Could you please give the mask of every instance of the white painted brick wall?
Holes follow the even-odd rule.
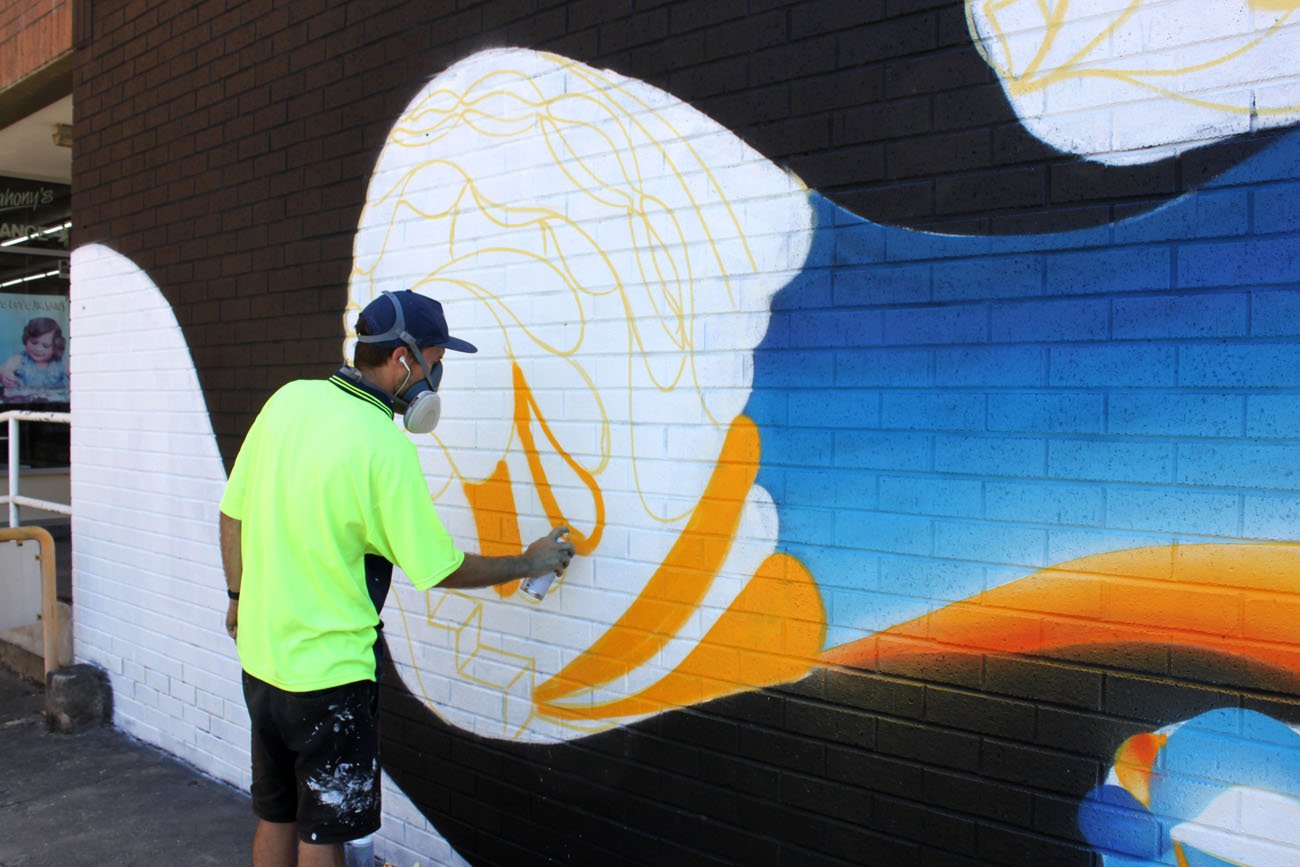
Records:
[[[75,251],[70,336],[78,348],[71,356],[77,385],[71,439],[74,562],[77,599],[74,642],[78,659],[105,667],[113,684],[115,725],[231,783],[247,786],[248,729],[233,644],[224,633],[225,602],[217,536],[217,507],[225,478],[188,348],[167,302],[146,274],[107,248],[92,246]]]

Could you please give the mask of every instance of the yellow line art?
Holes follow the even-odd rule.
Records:
[[[1087,44],[1062,64],[1063,68],[1072,68],[1078,63],[1083,62],[1092,51],[1111,37],[1123,23],[1132,18],[1145,0],[1132,0],[1118,17],[1100,32],[1093,37]],[[1068,4],[1067,0],[1062,0],[1057,9],[1059,18],[1053,22],[1054,32],[1059,33],[1060,21],[1064,17]],[[1028,71],[1024,78],[1031,78],[1034,71]]]
[[[651,106],[609,78],[552,55],[550,60],[594,89],[547,98],[527,74],[512,70],[494,70],[467,85],[463,93],[437,89],[400,119],[389,140],[404,147],[427,146],[461,122],[489,136],[516,135],[522,130],[539,130],[554,163],[581,195],[624,215],[632,243],[632,274],[624,275],[585,228],[555,209],[515,206],[493,201],[479,188],[470,171],[448,159],[431,159],[406,169],[383,190],[372,194],[366,209],[387,209],[393,214],[375,254],[357,259],[352,282],[375,293],[374,276],[396,239],[394,233],[408,214],[427,221],[447,221],[447,256],[406,288],[425,289],[443,280],[454,281],[452,273],[479,260],[520,258],[550,270],[575,297],[579,333],[571,346],[557,347],[532,337],[541,349],[553,355],[575,355],[582,346],[583,296],[619,292],[629,329],[629,386],[640,370],[660,392],[669,393],[683,386],[688,375],[708,423],[720,428],[698,375],[693,333],[695,305],[692,295],[696,274],[689,238],[698,234],[720,268],[720,283],[735,306],[730,276],[716,236],[686,175],[650,127],[655,122],[666,128],[665,140],[681,140],[694,163],[690,170],[719,193],[722,189],[707,164],[677,130]],[[456,251],[468,242],[462,230],[467,204],[477,216],[506,231],[534,225],[539,231],[539,253],[500,243],[462,255]],[[587,243],[611,276],[610,289],[587,290],[572,266],[554,228],[561,225]],[[643,147],[663,162],[685,197],[691,226],[662,198],[648,191],[640,160]],[[438,208],[423,207],[413,199],[414,186],[425,173],[446,170],[460,176],[460,189],[445,189]],[[661,522],[681,521],[690,511],[664,516],[650,505],[640,479],[636,400],[628,388],[633,473],[644,511]],[[527,318],[515,313],[506,298],[477,283],[473,293],[506,315],[497,317],[504,331],[531,334]],[[620,177],[602,177],[578,147],[573,134],[593,135]],[[662,358],[651,364],[644,328],[655,327],[682,356],[666,366]],[[730,201],[718,196],[729,230],[752,268],[756,261]],[[651,315],[640,315],[629,291],[639,291]],[[598,468],[607,465],[611,453],[603,445]],[[598,404],[603,404],[589,376],[582,374]],[[466,287],[470,280],[450,284]],[[609,442],[607,429],[599,439]]]
[[[1069,0],[1062,0],[1051,7],[1043,0],[1034,3],[1042,18],[1042,38],[1034,55],[1023,69],[1018,72],[1008,33],[998,13],[1016,4],[1018,0],[967,0],[965,9],[968,27],[976,47],[983,58],[998,74],[1010,94],[1021,96],[1045,90],[1065,82],[1093,78],[1117,81],[1187,104],[1228,113],[1275,117],[1300,112],[1300,104],[1261,107],[1237,104],[1196,97],[1154,84],[1151,79],[1172,78],[1215,69],[1266,47],[1280,32],[1300,5],[1300,0],[1250,0],[1250,6],[1265,11],[1284,13],[1268,26],[1235,48],[1203,62],[1164,68],[1087,68],[1083,66],[1095,52],[1112,38],[1121,26],[1151,4],[1151,0],[1133,0],[1070,57],[1046,71],[1041,71],[1058,39],[1070,8]],[[981,10],[991,32],[982,36],[977,21],[977,9]],[[991,44],[997,44],[1002,61],[998,61],[989,49]]]
[[[1045,60],[1060,32],[1068,5],[1068,0],[1062,0],[1048,12],[1044,38],[1039,50],[1028,66],[1024,74],[1016,78],[1031,78]],[[1044,3],[1039,2],[1040,8],[1046,8]]]
[[[430,595],[425,594],[425,625],[451,637],[451,651],[454,656],[453,668],[469,682],[499,691],[502,695],[502,735],[508,739],[517,739],[527,730],[528,724],[536,715],[531,703],[531,693],[537,679],[536,662],[534,658],[507,651],[488,642],[482,621],[482,603],[464,593],[449,591],[432,604]],[[415,646],[400,592],[393,592],[393,596],[403,625],[403,633],[420,698],[429,710],[445,721],[446,717],[430,699],[416,655]],[[612,722],[587,722],[581,725],[563,721],[554,721],[563,728],[586,734],[612,727]],[[484,677],[474,674],[480,662],[487,672],[500,671],[500,677]],[[453,606],[461,607],[462,611],[450,611]],[[512,695],[516,699],[512,708]]]
[[[702,157],[699,136],[723,136],[716,126],[696,125],[680,102],[635,93],[636,82],[552,55],[531,55],[551,65],[535,72],[511,68],[489,69],[424,94],[396,121],[372,179],[357,237],[344,330],[351,339],[356,310],[385,289],[405,288],[472,304],[479,314],[471,324],[501,335],[491,363],[509,363],[514,413],[475,450],[472,476],[435,432],[432,437],[451,471],[435,497],[463,495],[484,554],[518,554],[524,506],[568,527],[579,554],[595,555],[607,528],[605,483],[621,494],[619,523],[676,525],[679,537],[640,596],[603,639],[540,685],[538,659],[505,650],[490,624],[491,606],[532,604],[434,589],[426,595],[427,623],[454,652],[457,681],[499,691],[506,737],[520,737],[531,720],[586,733],[627,715],[800,677],[820,651],[826,620],[811,576],[787,555],[769,555],[694,649],[684,648],[681,666],[648,688],[600,709],[590,706],[592,692],[617,693],[620,685],[603,675],[599,658],[611,649],[628,652],[613,662],[620,673],[646,679],[647,668],[694,617],[724,568],[751,500],[758,463],[757,428],[725,402],[747,383],[742,368],[705,356],[703,314],[765,314],[743,309],[741,275],[756,273],[759,261],[719,173]],[[668,423],[707,431],[719,453],[683,455],[693,463],[714,462],[707,486],[701,472],[685,497],[661,485]],[[575,427],[551,423],[573,401],[599,429],[580,449],[565,439]],[[700,685],[702,666],[726,658],[726,685]],[[728,398],[718,398],[707,376],[720,362],[727,375]],[[653,620],[657,637],[628,645],[625,637]],[[529,383],[539,358],[558,376]],[[772,195],[807,189],[793,176]],[[559,687],[579,675],[581,695]],[[568,390],[532,388],[558,381]],[[552,299],[540,316],[538,297]],[[493,400],[501,395],[493,372]]]
[[[507,730],[522,728],[531,714],[527,699],[536,676],[534,659],[487,644],[483,640],[486,632],[483,626],[484,605],[481,601],[460,592],[449,592],[428,608],[426,621],[429,626],[450,634],[455,658],[455,669],[463,681],[499,691],[503,697],[501,719]],[[510,710],[510,696],[517,693],[518,713]]]

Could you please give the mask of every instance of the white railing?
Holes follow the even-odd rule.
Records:
[[[20,410],[10,410],[0,414],[0,419],[8,422],[8,494],[0,498],[0,503],[8,505],[9,528],[19,527],[19,506],[25,506],[71,516],[71,505],[22,496],[19,489],[20,477],[19,450],[19,421],[71,424],[71,415],[67,412],[43,412]]]

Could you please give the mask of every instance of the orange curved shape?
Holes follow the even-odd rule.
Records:
[[[475,521],[480,553],[486,556],[517,556],[523,549],[518,526],[518,514],[513,494],[508,466],[504,461],[499,461],[491,476],[481,482],[463,482],[463,489]],[[521,582],[517,580],[503,584],[495,585],[493,589],[503,598],[513,595]]]
[[[1300,648],[1294,643],[1295,623],[1300,621],[1300,545],[1288,543],[1215,543],[1151,547],[1104,553],[1065,563],[943,608],[861,640],[824,652],[824,663],[874,669],[900,658],[948,652],[1041,654],[1056,649],[1103,644],[1164,644],[1214,650],[1300,676]]]
[[[515,424],[537,492],[551,526],[565,525],[570,528],[569,541],[573,543],[577,554],[589,555],[598,546],[605,523],[605,510],[603,497],[594,476],[573,459],[560,445],[540,411],[519,365],[512,364],[515,401]],[[578,529],[563,515],[544,469],[531,426],[534,418],[553,449],[566,463],[592,495],[595,509],[595,520],[590,532],[585,533]]]
[[[737,598],[677,668],[661,680],[637,694],[600,705],[577,707],[538,702],[539,713],[562,719],[595,719],[642,715],[695,704],[734,693],[799,679],[817,665],[825,634],[825,615],[820,593],[810,573],[797,559],[778,552],[767,558]]]
[[[556,702],[575,693],[612,682],[648,661],[677,633],[702,600],[720,570],[738,529],[743,507],[758,470],[759,438],[756,425],[747,417],[737,416],[728,432],[713,473],[685,528],[642,591],[618,620],[586,650],[554,676],[537,687],[533,699],[540,708],[550,708]]]
[[[1133,795],[1135,799],[1146,806],[1150,807],[1150,785],[1153,772],[1153,766],[1161,750],[1168,741],[1168,736],[1153,732],[1137,734],[1124,741],[1115,754],[1115,771],[1121,785]]]

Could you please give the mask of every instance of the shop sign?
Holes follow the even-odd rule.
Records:
[[[71,190],[68,185],[16,178],[0,177],[0,242],[28,237],[46,229],[50,221],[66,213]]]

